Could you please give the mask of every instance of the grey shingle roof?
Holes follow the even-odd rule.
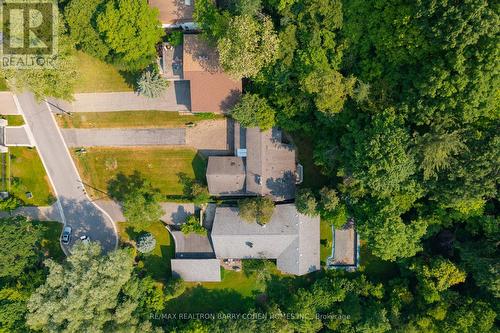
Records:
[[[281,136],[281,131],[274,129],[261,132],[259,128],[246,128],[246,135],[247,156],[246,161],[246,188],[247,192],[261,195],[270,195],[277,201],[293,199],[295,195],[295,176],[296,170],[295,151],[292,145],[282,143]]]
[[[217,282],[221,281],[220,261],[217,259],[171,259],[171,265],[172,275],[175,277],[181,277],[184,281],[201,282]]]
[[[294,146],[282,142],[281,133],[278,129],[262,131],[258,128],[241,128],[236,122],[234,139],[235,155],[238,148],[245,148],[248,156],[242,158],[231,156],[210,157],[206,174],[209,190],[212,195],[238,195],[245,194],[267,196],[272,196],[275,201],[281,201],[293,199],[295,195],[296,166]]]
[[[243,221],[238,215],[238,209],[233,207],[218,207],[216,213],[211,235],[214,250],[217,258],[259,258],[276,259],[278,268],[283,272],[298,275],[302,275],[320,269],[320,256],[319,249],[320,245],[319,222],[319,217],[309,217],[299,213],[293,204],[276,205],[271,221],[264,226]]]
[[[245,178],[245,170],[242,158],[233,156],[209,156],[206,176],[210,193],[214,195],[230,195],[244,192]]]

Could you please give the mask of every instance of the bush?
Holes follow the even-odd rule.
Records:
[[[193,202],[197,205],[199,205],[206,204],[210,199],[210,195],[207,187],[195,182],[192,186],[191,189],[191,194]]]
[[[12,196],[0,201],[0,211],[7,211],[9,212],[14,210],[20,206],[21,205],[21,201],[17,198]]]
[[[154,249],[156,245],[156,240],[152,234],[151,233],[147,233],[140,236],[137,241],[137,250],[142,253],[148,253],[154,250]]]
[[[157,71],[148,69],[143,72],[141,76],[137,82],[137,93],[144,96],[148,98],[157,98],[161,96],[165,92],[169,85],[168,81],[160,76]]]
[[[201,235],[206,235],[207,232],[205,228],[201,225],[199,220],[193,215],[189,215],[191,216],[188,216],[184,224],[181,225],[181,231],[186,235],[193,233]]]
[[[176,46],[182,45],[183,41],[183,32],[179,30],[177,30],[170,32],[166,37],[166,41],[171,45],[175,47]]]

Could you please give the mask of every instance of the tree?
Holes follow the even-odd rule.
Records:
[[[337,113],[341,111],[348,96],[353,95],[356,81],[353,77],[346,78],[340,73],[332,69],[329,69],[322,72],[316,71],[312,72],[305,77],[303,84],[304,87],[307,92],[313,94],[315,103],[319,111],[327,113]]]
[[[271,220],[274,210],[274,203],[271,198],[267,197],[256,197],[254,198],[243,199],[238,201],[239,215],[242,219],[248,222],[255,222],[259,224],[263,225],[267,224]]]
[[[140,77],[137,82],[137,93],[144,96],[148,98],[157,98],[162,96],[165,92],[169,85],[168,81],[160,76],[156,71],[148,69],[149,70],[144,71]]]
[[[97,16],[102,13],[102,11],[104,0],[73,0],[68,3],[64,10],[66,21],[69,28],[69,35],[76,45],[77,48],[83,50],[87,53],[102,60],[106,59],[111,51],[109,44],[105,43],[101,37],[96,25]]]
[[[126,285],[132,282],[133,258],[127,250],[118,250],[102,256],[100,247],[95,242],[85,246],[79,243],[73,247],[71,254],[62,265],[50,260],[46,261],[49,272],[46,282],[31,295],[28,305],[27,325],[34,330],[42,330],[56,332],[70,332],[90,330],[94,332],[104,332],[126,330],[133,332],[150,332],[152,328],[149,322],[140,320],[136,312],[139,302],[136,295],[128,295]]]
[[[261,13],[261,9],[262,5],[261,0],[234,0],[236,1],[231,1],[228,6],[229,11],[235,15],[245,15],[254,16],[254,17]]]
[[[271,129],[275,123],[275,111],[270,107],[265,98],[260,97],[255,94],[244,94],[242,100],[231,110],[231,115],[236,121],[240,122],[243,127],[258,127],[263,130]]]
[[[143,230],[155,222],[159,221],[164,213],[160,203],[160,195],[158,190],[154,188],[148,180],[144,179],[139,172],[135,172],[129,176],[119,173],[116,177],[109,182],[108,189],[111,197],[118,201],[122,201],[123,213],[126,219],[132,226],[137,231]]]
[[[232,17],[226,32],[223,37],[218,40],[217,46],[220,56],[220,64],[225,71],[235,79],[240,79],[244,77],[255,78],[261,69],[274,63],[277,58],[278,52],[279,41],[271,20],[267,16],[263,16],[262,19],[257,19],[248,15]]]
[[[181,226],[181,231],[186,235],[193,233],[201,235],[206,235],[207,231],[201,224],[198,218],[194,215],[189,215],[186,219],[185,224],[184,222]]]
[[[143,234],[138,238],[136,246],[138,251],[142,253],[148,253],[152,251],[153,251],[156,246],[156,240],[152,234],[150,233],[146,233],[144,234]]]
[[[228,16],[224,13],[219,12],[214,2],[210,0],[199,0],[194,2],[194,10],[193,17],[206,39],[216,45],[218,39],[222,37],[226,33],[229,20]]]
[[[430,303],[441,299],[441,293],[452,286],[465,281],[466,273],[459,268],[449,260],[440,257],[432,258],[428,264],[417,260],[410,268],[414,271],[419,282],[419,290],[425,300]]]
[[[159,197],[158,193],[147,187],[133,190],[133,191],[125,195],[125,198],[123,202],[123,213],[127,221],[137,230],[143,230],[155,222],[159,221],[162,216],[163,216],[164,212],[159,202]]]
[[[17,277],[23,274],[26,269],[38,263],[41,258],[41,247],[40,243],[42,239],[44,228],[39,225],[35,225],[22,216],[14,216],[0,219],[0,277]]]
[[[196,205],[203,205],[209,202],[210,198],[210,195],[207,187],[197,182],[194,182],[191,187],[191,194],[193,201]]]
[[[467,149],[467,147],[461,140],[457,132],[450,133],[426,133],[419,139],[418,146],[421,147],[422,153],[421,169],[423,170],[424,179],[426,180],[432,177],[437,177],[438,172],[449,167],[453,155],[455,155]]]
[[[334,211],[337,207],[340,201],[337,194],[337,191],[333,189],[327,187],[323,187],[320,191],[320,202],[322,210],[327,211]]]
[[[131,69],[141,69],[149,65],[156,58],[156,45],[164,35],[164,31],[161,27],[158,10],[150,7],[145,0],[114,0],[106,3],[103,6],[102,12],[97,13],[96,20],[96,28],[98,33],[104,44],[108,46],[110,50],[106,59],[115,63]],[[95,10],[100,10],[99,5]],[[134,16],[129,14],[134,12]]]
[[[295,200],[295,204],[298,211],[303,214],[310,216],[317,216],[319,213],[317,209],[317,203],[316,199],[314,195],[310,189],[304,189],[297,190],[297,194]]]
[[[53,66],[48,65],[42,68],[34,68],[12,69],[2,68],[0,63],[0,73],[6,77],[9,87],[16,92],[22,92],[28,90],[32,92],[39,101],[46,97],[52,97],[69,101],[72,100],[75,86],[79,78],[76,61],[74,54],[73,45],[69,38],[64,33],[64,26],[59,27],[59,35],[57,40],[58,46],[57,54],[53,61]]]

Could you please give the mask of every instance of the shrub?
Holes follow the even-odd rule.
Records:
[[[145,233],[138,238],[137,243],[137,250],[142,253],[148,253],[154,250],[154,249],[156,245],[156,240],[152,234],[150,233]]]
[[[257,197],[255,198],[250,198],[241,200],[238,202],[239,210],[239,214],[242,219],[248,222],[256,222],[259,224],[263,225],[267,223],[271,220],[274,209],[274,203],[271,198],[267,197]]]
[[[166,37],[166,41],[171,45],[175,47],[181,45],[183,42],[183,32],[179,30],[177,30],[170,32]]]
[[[210,195],[207,187],[196,182],[192,184],[191,190],[191,194],[193,202],[197,205],[199,205],[206,204],[210,199]]]
[[[165,92],[169,85],[168,81],[160,76],[156,71],[149,69],[145,70],[137,82],[137,93],[146,97],[151,98],[157,98],[161,96]]]
[[[196,216],[192,215],[188,216],[184,224],[181,225],[181,231],[186,235],[193,233],[201,235],[206,235],[206,229],[201,225],[199,220]]]

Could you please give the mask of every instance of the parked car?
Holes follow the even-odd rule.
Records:
[[[63,230],[62,239],[62,243],[65,244],[69,244],[71,240],[71,236],[72,228],[69,226],[65,226]]]
[[[88,244],[90,243],[90,237],[86,235],[82,235],[84,236],[80,236],[80,240],[83,242],[81,243]]]

